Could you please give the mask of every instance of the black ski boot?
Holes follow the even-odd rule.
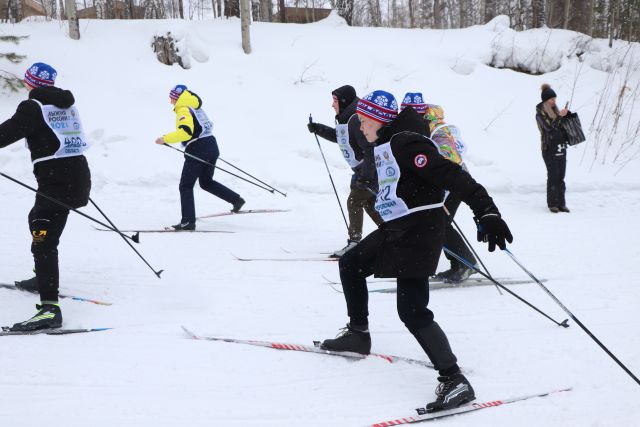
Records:
[[[440,383],[437,387],[435,392],[437,397],[435,401],[427,404],[426,409],[428,413],[455,408],[469,402],[475,400],[475,394],[472,387],[466,378],[462,373],[457,373],[451,376],[441,376],[437,378]]]
[[[194,222],[181,222],[181,223],[174,225],[173,225],[169,228],[172,229],[176,231],[192,231],[196,229],[196,223]]]
[[[10,329],[12,331],[31,331],[52,328],[60,328],[63,322],[60,306],[55,302],[44,302],[41,304],[37,304],[36,307],[38,311],[33,317],[23,322],[14,324]]]
[[[232,206],[231,212],[236,213],[238,213],[244,205],[246,203],[244,199],[240,197],[237,201],[232,204],[233,208]]]
[[[357,240],[353,240],[349,239],[346,246],[344,248],[340,249],[329,255],[329,258],[339,258],[358,244],[360,242]]]
[[[371,349],[371,338],[367,326],[352,326],[348,323],[344,329],[343,327],[335,339],[325,339],[321,345],[321,349],[335,351],[345,351],[368,355]]]
[[[456,284],[464,281],[477,271],[464,265],[457,265],[450,268],[450,269],[443,272],[437,273],[434,277],[437,279],[441,280],[445,283],[451,283]]]
[[[20,290],[32,293],[38,294],[39,292],[39,286],[37,280],[38,279],[34,276],[33,278],[20,281],[15,281],[14,283],[16,288]]]

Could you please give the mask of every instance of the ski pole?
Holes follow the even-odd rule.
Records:
[[[348,231],[349,227],[348,222],[344,213],[344,211],[337,192],[336,188],[325,157],[318,138],[316,134],[314,133],[315,138],[323,159],[324,163],[332,185],[335,194],[338,202],[338,204],[346,226]],[[310,113],[309,118],[309,123],[313,123],[312,116]]]
[[[558,326],[561,326],[565,328],[569,327],[568,322],[568,318],[561,322],[558,322],[523,298],[518,295],[514,292],[500,283],[490,276],[486,274],[473,265],[468,261],[454,253],[444,246],[443,248],[444,251],[452,256],[460,262],[473,269],[480,274],[489,280],[497,286],[504,290],[519,300],[542,315],[550,320]]]
[[[491,275],[487,268],[462,231],[456,222],[454,218],[450,213],[446,207],[447,206],[443,206],[444,211],[450,218],[455,227],[463,239],[466,245],[470,250],[482,266],[487,275],[491,277]],[[494,284],[496,288],[500,295],[503,295],[502,292],[498,286]]]
[[[115,230],[119,232],[119,233],[126,243],[154,273],[158,278],[162,278],[160,276],[163,270],[156,271],[147,261],[136,249],[124,236],[118,229],[115,225],[108,217],[93,200],[94,199],[88,198],[92,204],[109,223],[113,228]],[[139,233],[137,233],[133,236],[132,240],[139,242]]]
[[[274,187],[264,182],[256,177],[241,169],[219,157],[218,160],[226,164],[239,171],[252,178],[258,182],[272,189],[287,198],[287,194],[280,191]]]
[[[10,176],[0,172],[0,176],[2,176],[9,180],[14,182],[23,187],[28,189],[52,202],[64,208],[74,212],[98,224],[107,229],[115,232],[119,234],[124,238],[129,239],[137,243],[136,236],[129,236],[110,226],[60,201],[39,191],[28,185]]]
[[[574,315],[564,304],[527,269],[521,264],[512,252],[505,248],[504,250],[515,263],[549,295],[570,317],[593,341],[625,371],[638,385],[640,385],[640,381],[617,357],[581,322]]]
[[[240,176],[226,170],[217,166],[216,165],[198,157],[165,143],[161,144],[163,145],[184,154],[184,155],[202,163],[213,167],[227,173],[228,174],[247,182],[267,191],[273,194],[275,190],[268,188],[264,187],[258,184]]]

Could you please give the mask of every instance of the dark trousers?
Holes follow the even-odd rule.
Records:
[[[31,251],[34,258],[36,278],[38,283],[41,301],[58,301],[59,278],[58,255],[57,249],[61,235],[65,227],[69,211],[64,209],[40,209],[37,204],[30,212],[28,217],[29,227],[32,237]]]
[[[192,143],[187,147],[186,152],[195,156],[209,163],[207,164],[188,157],[185,157],[179,188],[181,199],[182,222],[195,222],[196,217],[195,210],[195,204],[193,190],[197,180],[202,189],[232,204],[239,200],[240,196],[236,193],[225,186],[213,180],[215,164],[219,155],[219,151],[214,137],[210,137],[202,140],[198,140]]]
[[[547,171],[547,204],[549,208],[554,207],[560,208],[566,206],[565,195],[566,186],[564,180],[566,169],[566,150],[563,155],[556,155],[560,153],[551,150],[546,150],[542,152]]]
[[[375,205],[376,195],[370,191],[365,189],[352,187],[347,201],[347,205],[349,220],[349,227],[348,231],[349,235],[349,240],[360,241],[362,237],[363,224],[364,218],[364,210],[378,227],[384,222],[377,211],[376,212]]]
[[[446,225],[444,246],[455,254],[475,265],[477,263],[476,259],[457,230],[453,227],[452,222],[461,201],[456,195],[450,194],[445,202],[445,207],[449,213],[446,217]],[[451,267],[453,269],[465,266],[452,256],[445,252],[446,258],[450,261]]]
[[[429,301],[429,293],[428,276],[413,278],[397,278],[397,310],[400,318],[407,328],[416,338],[435,367],[446,375],[458,371],[456,356],[452,352],[445,334],[435,321],[433,312],[427,308]],[[352,324],[357,325],[368,325],[368,292],[366,278],[373,274],[375,264],[379,249],[384,243],[384,232],[379,228],[367,236],[356,246],[344,254],[339,261],[340,275],[347,306],[348,315]]]

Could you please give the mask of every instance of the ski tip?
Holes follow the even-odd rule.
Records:
[[[188,329],[184,326],[181,326],[182,330],[188,335],[189,335],[189,337],[194,339],[198,339],[198,336],[194,333]]]

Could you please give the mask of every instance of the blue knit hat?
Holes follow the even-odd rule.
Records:
[[[398,114],[398,106],[395,98],[391,93],[381,90],[377,90],[368,94],[358,101],[356,112],[381,123],[386,124],[390,122],[396,118]]]
[[[425,114],[427,110],[427,105],[424,101],[423,96],[421,92],[417,92],[413,93],[409,92],[405,94],[405,96],[400,107],[401,111],[408,107],[412,107],[415,111],[421,115]]]
[[[177,101],[184,91],[187,90],[187,86],[183,85],[176,85],[170,92],[170,98],[176,101]]]
[[[57,74],[56,70],[48,64],[38,62],[29,67],[25,73],[24,80],[25,84],[31,88],[44,87],[49,87],[54,85]]]

